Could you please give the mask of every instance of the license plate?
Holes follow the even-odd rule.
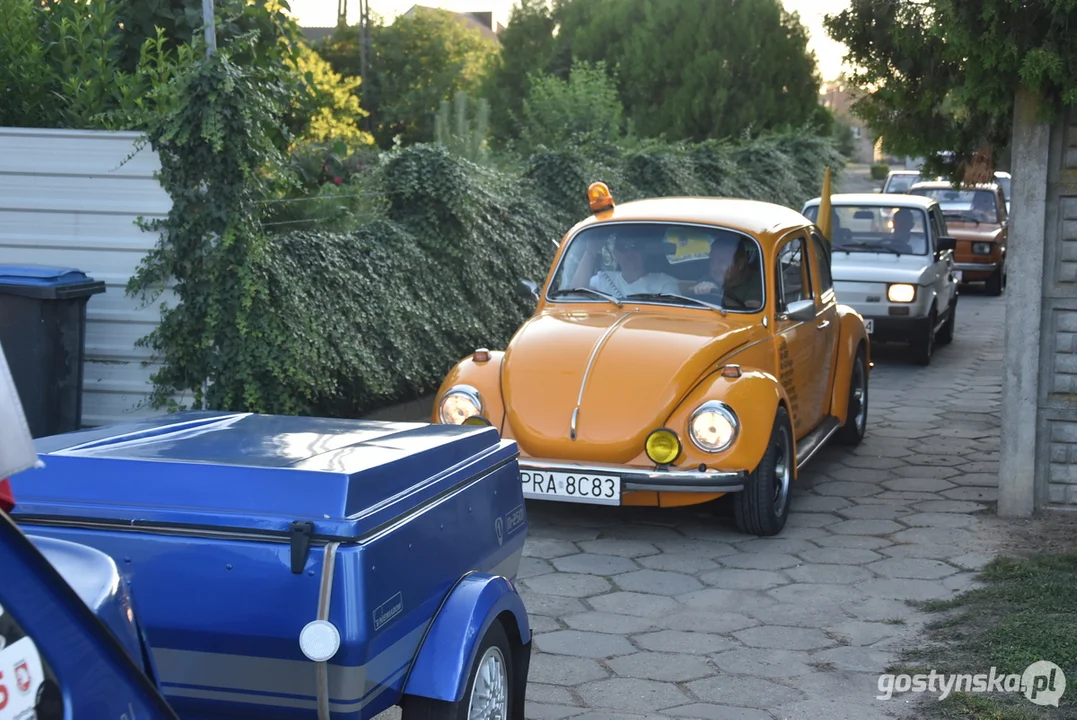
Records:
[[[524,498],[608,505],[619,505],[621,498],[621,485],[619,477],[614,476],[556,471],[521,470],[521,478]]]
[[[864,320],[866,331],[869,335],[873,333],[873,319],[866,319]]]
[[[952,272],[953,276],[956,281],[960,282],[962,279],[963,274],[961,270],[953,270]]]

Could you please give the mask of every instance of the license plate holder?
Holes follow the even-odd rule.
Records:
[[[524,498],[534,499],[605,505],[621,505],[621,478],[615,475],[578,472],[521,469],[521,479]]]
[[[866,331],[869,335],[873,333],[873,319],[868,318],[864,320]]]

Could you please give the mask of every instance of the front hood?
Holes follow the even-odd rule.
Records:
[[[723,317],[711,311],[681,315],[626,308],[600,311],[556,311],[535,316],[524,325],[506,349],[501,376],[508,425],[521,450],[530,456],[572,460],[590,458],[613,462],[627,462],[638,456],[648,433],[661,426],[698,379],[730,351],[763,333],[761,326],[746,323],[738,316]],[[578,406],[575,440],[570,438],[573,415]]]
[[[919,284],[925,273],[930,269],[932,258],[928,256],[914,255],[896,255],[888,253],[843,252],[834,251],[832,255],[832,276],[835,281],[854,282],[878,282]]]
[[[974,223],[956,222],[951,220],[947,220],[947,226],[948,234],[959,240],[965,240],[981,242],[986,241],[994,241],[998,239],[1002,231],[1001,225],[982,223],[979,226]]]

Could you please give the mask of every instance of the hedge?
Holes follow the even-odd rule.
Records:
[[[826,165],[839,172],[843,161],[829,138],[790,132],[738,143],[672,144],[653,143],[630,148],[604,147],[540,153],[528,158],[522,171],[513,175],[456,158],[439,145],[418,145],[395,150],[362,183],[383,195],[384,216],[370,219],[353,232],[336,233],[305,230],[269,235],[251,274],[266,281],[265,302],[251,311],[262,316],[254,322],[269,329],[245,339],[247,357],[265,358],[267,385],[255,393],[228,385],[250,379],[230,376],[225,363],[213,381],[216,397],[261,398],[255,403],[228,409],[354,418],[434,391],[453,364],[476,347],[503,348],[533,308],[515,292],[519,278],[541,280],[549,269],[557,241],[570,226],[587,215],[586,185],[602,179],[620,201],[659,195],[719,195],[773,201],[796,209],[818,193]],[[260,338],[288,339],[273,347],[253,348]]]

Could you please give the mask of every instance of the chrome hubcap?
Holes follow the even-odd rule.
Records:
[[[787,429],[783,426],[779,432],[776,442],[777,455],[774,473],[775,484],[774,507],[775,513],[780,516],[783,512],[788,494],[791,480],[791,465],[790,446]]]
[[[508,686],[504,658],[498,647],[490,647],[480,660],[469,703],[468,716],[469,720],[506,720],[508,703]]]

